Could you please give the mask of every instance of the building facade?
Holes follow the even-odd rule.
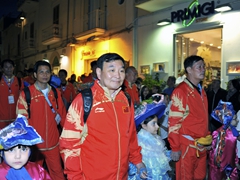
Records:
[[[21,14],[22,19],[17,19],[9,26],[3,26],[3,19],[0,20],[1,38],[0,45],[1,59],[10,58],[16,61],[17,67],[21,70],[32,67],[37,60],[46,59],[51,63],[55,74],[62,68],[68,70],[68,76],[74,73],[78,76],[90,73],[90,62],[97,59],[101,54],[109,52],[117,52],[130,64],[138,68],[139,74],[151,73],[154,77],[158,72],[159,79],[167,80],[168,76],[173,75],[177,77],[179,72],[183,70],[183,61],[187,56],[195,54],[204,57],[207,66],[206,79],[205,83],[209,84],[213,78],[221,78],[222,82],[227,82],[231,79],[239,75],[240,63],[238,47],[240,46],[238,39],[240,35],[239,29],[240,9],[240,0],[172,0],[171,2],[158,0],[118,0],[50,0],[46,1],[32,0],[18,0],[18,10]],[[217,12],[216,8],[224,5],[230,5],[231,9],[225,12]],[[163,20],[167,20],[170,24],[163,26],[156,25]],[[222,83],[222,87],[226,88],[226,83]]]
[[[18,0],[18,9],[20,16],[11,26],[1,29],[2,33],[2,59],[9,58],[13,59],[17,64],[18,69],[22,70],[32,67],[37,60],[45,59],[49,61],[53,67],[53,71],[56,75],[58,70],[63,68],[67,70],[69,76],[74,73],[79,76],[85,73],[87,74],[91,72],[90,67],[90,62],[97,59],[101,55],[108,52],[115,52],[120,54],[127,61],[131,64],[133,57],[133,43],[132,45],[134,14],[134,0],[129,0],[123,3],[113,0],[51,0],[46,1],[32,0]]]
[[[221,84],[225,89],[228,81],[240,75],[240,52],[238,48],[240,44],[239,40],[240,32],[236,29],[240,28],[239,20],[240,20],[240,0],[190,0],[159,10],[157,10],[145,16],[139,17],[136,29],[136,38],[138,47],[135,52],[135,58],[136,56],[135,65],[139,70],[144,72],[147,71],[153,73],[159,73],[159,78],[166,80],[168,76],[173,75],[177,77],[178,73],[179,72],[184,69],[183,62],[186,57],[192,55],[199,55],[203,57],[206,63],[206,74],[205,85],[209,84],[213,78],[221,78],[222,82]],[[217,11],[219,7],[227,6],[231,8],[227,11]],[[164,20],[169,25],[161,26],[156,25]],[[160,72],[159,66],[160,67],[164,66],[164,71]],[[143,8],[147,9],[147,5],[141,4]]]

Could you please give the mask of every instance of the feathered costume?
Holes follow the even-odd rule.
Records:
[[[238,163],[237,150],[236,143],[237,145],[237,140],[238,132],[235,127],[231,125],[231,122],[234,116],[235,112],[234,112],[232,104],[230,102],[226,102],[220,101],[218,105],[213,111],[211,115],[214,119],[222,123],[223,124],[220,128],[213,132],[212,137],[213,138],[212,145],[212,149],[210,150],[209,157],[209,172],[208,179],[211,180],[222,180],[223,178],[228,179],[234,180],[238,180],[238,175],[236,165]]]
[[[159,135],[154,135],[144,129],[141,129],[138,133],[138,143],[142,148],[141,152],[143,161],[146,166],[147,170],[148,178],[146,179],[159,180],[167,180],[171,179],[168,174],[167,172],[171,170],[169,163],[170,159],[170,151],[168,151],[166,147],[164,142]],[[161,102],[142,105],[135,111],[135,120],[136,126],[137,126],[142,123],[145,119],[152,115],[156,115],[159,119],[162,116],[166,107],[165,104],[160,101]],[[141,179],[138,175],[142,173],[137,174],[137,168],[131,163],[130,162],[129,169],[129,173],[128,180],[136,180]]]

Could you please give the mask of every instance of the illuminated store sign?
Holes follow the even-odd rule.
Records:
[[[198,18],[199,18],[203,16],[207,16],[215,13],[214,8],[215,10],[215,3],[214,1],[208,2],[201,4],[199,4],[199,0],[195,0],[187,7],[189,8],[184,8],[183,10],[179,10],[172,12],[171,13],[171,22],[179,22],[181,21],[183,25],[184,26],[186,27],[191,25],[197,17]]]

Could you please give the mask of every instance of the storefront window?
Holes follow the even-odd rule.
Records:
[[[206,65],[206,70],[204,82],[203,82],[206,87],[211,83],[212,79],[216,78],[220,79],[221,71],[221,50],[222,30],[223,29],[219,28],[218,29],[214,29],[202,31],[195,32],[191,33],[181,34],[176,35],[175,41],[176,51],[176,55],[175,66],[179,76],[184,72],[184,67],[183,63],[186,57],[190,56],[191,55],[197,55],[203,57],[204,60]]]

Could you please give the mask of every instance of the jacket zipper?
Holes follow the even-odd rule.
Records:
[[[118,180],[119,179],[120,169],[121,152],[120,137],[120,133],[118,123],[118,119],[115,107],[113,101],[114,100],[111,100],[115,116],[116,124],[117,131],[118,135],[118,149],[119,153],[118,162],[118,167],[116,179]]]

